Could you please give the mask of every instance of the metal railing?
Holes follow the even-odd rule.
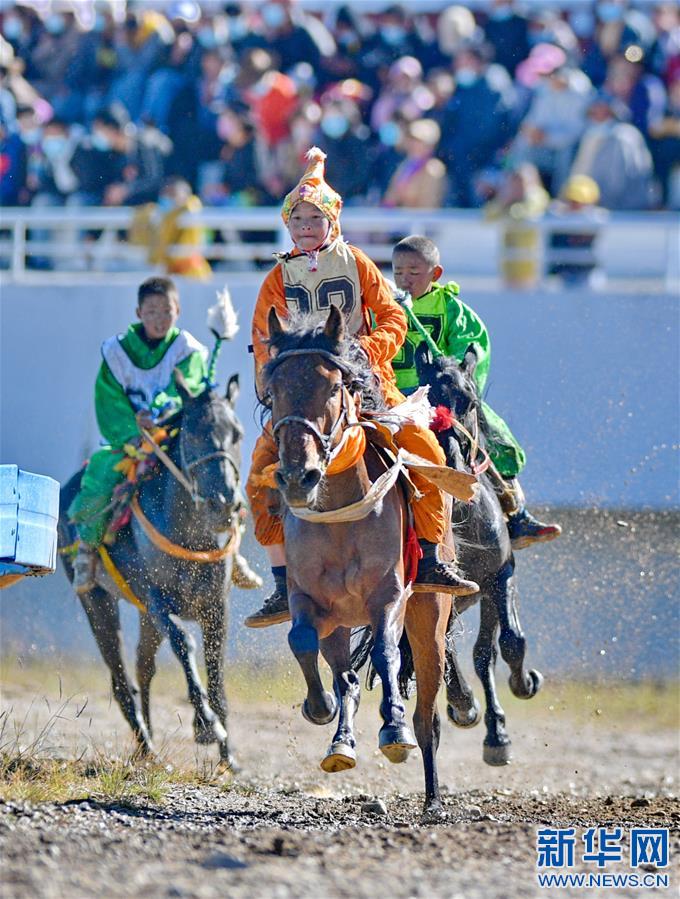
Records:
[[[148,249],[127,240],[135,214],[135,208],[6,208],[0,211],[0,271],[14,280],[38,280],[52,274],[66,275],[77,281],[155,270],[148,260]],[[431,237],[439,246],[445,271],[452,277],[497,277],[504,249],[502,235],[507,223],[502,220],[489,222],[479,210],[396,210],[350,207],[343,210],[343,229],[345,238],[361,247],[377,264],[388,267],[394,243],[403,236],[416,233]],[[608,278],[653,282],[668,290],[676,290],[680,276],[680,219],[676,213],[605,213],[595,247],[599,265]],[[171,251],[180,257],[199,250],[215,268],[236,273],[266,267],[273,254],[290,246],[290,240],[276,208],[233,209],[212,207],[197,214],[184,216],[181,224],[201,226],[204,230],[204,242],[198,247],[176,246]],[[533,253],[540,273],[546,272],[551,233],[582,229],[585,221],[577,216],[563,217],[548,216],[527,224],[539,233]]]

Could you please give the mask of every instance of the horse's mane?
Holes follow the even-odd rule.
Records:
[[[362,399],[362,408],[374,411],[381,411],[386,408],[379,381],[358,339],[346,333],[342,340],[336,341],[326,335],[324,331],[324,322],[319,323],[318,318],[309,314],[293,313],[286,321],[286,330],[277,335],[272,336],[265,342],[269,349],[277,354],[287,351],[305,349],[316,350],[336,356],[343,364],[343,383],[353,391],[359,391]],[[263,367],[263,377],[266,383],[277,365],[276,355]],[[260,399],[260,404],[266,409],[266,404]]]

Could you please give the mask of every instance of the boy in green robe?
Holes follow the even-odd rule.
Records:
[[[459,287],[454,281],[443,285],[437,283],[443,272],[438,249],[431,239],[421,236],[410,236],[399,242],[394,248],[392,257],[394,280],[399,289],[411,295],[413,313],[443,354],[462,360],[467,349],[472,343],[478,356],[474,376],[480,396],[484,388],[490,367],[490,339],[485,325],[476,313],[459,299]],[[559,525],[541,523],[527,510],[518,477],[525,464],[525,453],[508,426],[486,403],[482,403],[489,434],[487,446],[492,461],[502,480],[497,485],[500,501],[507,518],[507,524],[513,548],[520,549],[537,542],[544,542],[557,538],[561,532]],[[415,351],[423,339],[409,319],[409,328],[405,343],[393,362],[397,385],[402,392],[409,393],[419,386],[415,362]]]
[[[203,391],[207,382],[208,350],[189,333],[176,327],[180,311],[178,290],[171,279],[163,277],[150,277],[138,287],[136,314],[140,321],[130,325],[125,333],[111,337],[101,345],[102,361],[95,384],[95,403],[97,422],[107,445],[92,453],[81,482],[80,491],[69,507],[68,515],[77,526],[80,542],[74,565],[74,587],[79,594],[85,593],[94,588],[99,547],[110,522],[111,502],[114,489],[126,476],[117,467],[125,457],[125,445],[139,442],[140,428],[151,429],[160,417],[167,418],[180,411],[182,402],[174,380],[175,368],[180,371],[191,393],[196,396]],[[250,571],[244,558],[236,557],[234,581],[245,587],[244,581],[253,580],[252,587],[261,584],[259,577]]]

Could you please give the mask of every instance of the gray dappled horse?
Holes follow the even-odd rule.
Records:
[[[217,561],[203,562],[174,557],[153,544],[134,515],[109,551],[112,561],[148,612],[140,614],[140,632],[136,661],[136,681],[126,670],[118,607],[120,594],[114,582],[99,565],[96,588],[80,598],[102,655],[111,673],[113,693],[143,753],[152,753],[149,689],[155,670],[155,655],[166,636],[185,673],[190,701],[194,709],[194,732],[197,743],[219,743],[220,760],[228,766],[231,762],[227,732],[227,705],[224,687],[224,654],[227,620],[227,599],[231,581],[233,554],[232,550]],[[238,376],[231,377],[224,397],[211,387],[195,398],[190,395],[179,372],[174,374],[184,407],[172,424],[180,427],[178,436],[170,441],[168,455],[192,487],[192,493],[160,462],[153,478],[140,483],[137,498],[144,516],[172,545],[189,550],[194,558],[203,551],[216,557],[236,532],[238,513],[243,503],[239,482],[240,450],[243,431],[233,408],[238,392]],[[207,676],[207,692],[198,672],[195,641],[179,619],[198,621],[201,627]],[[65,547],[77,540],[77,531],[62,511],[59,524],[60,544]],[[62,489],[61,510],[67,509],[80,486],[81,470]],[[72,567],[68,556],[62,556],[68,578],[72,581]]]
[[[542,685],[542,676],[537,670],[524,668],[526,641],[519,622],[514,558],[502,510],[490,476],[487,472],[479,475],[481,487],[476,501],[470,505],[454,504],[452,520],[455,530],[461,567],[480,584],[480,628],[473,652],[475,670],[483,685],[486,703],[485,724],[487,729],[483,751],[484,761],[491,765],[506,765],[511,757],[511,742],[505,727],[505,715],[497,696],[495,681],[495,665],[499,647],[502,656],[510,668],[509,686],[514,695],[523,699],[533,698]],[[433,406],[444,405],[469,432],[475,431],[475,414],[480,424],[480,446],[484,445],[484,423],[481,405],[473,377],[478,357],[470,346],[462,363],[448,357],[434,358],[424,341],[416,352],[416,363],[420,384],[430,385],[429,401]],[[446,684],[448,717],[456,726],[471,727],[480,721],[480,707],[459,668],[453,640],[448,640]],[[472,468],[470,441],[461,430],[453,427],[436,433],[449,465],[460,470]]]

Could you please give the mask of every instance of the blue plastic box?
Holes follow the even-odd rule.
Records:
[[[48,573],[55,570],[57,553],[57,525],[59,510],[59,483],[50,477],[20,470],[17,465],[0,465],[0,560],[29,568],[31,573]]]

